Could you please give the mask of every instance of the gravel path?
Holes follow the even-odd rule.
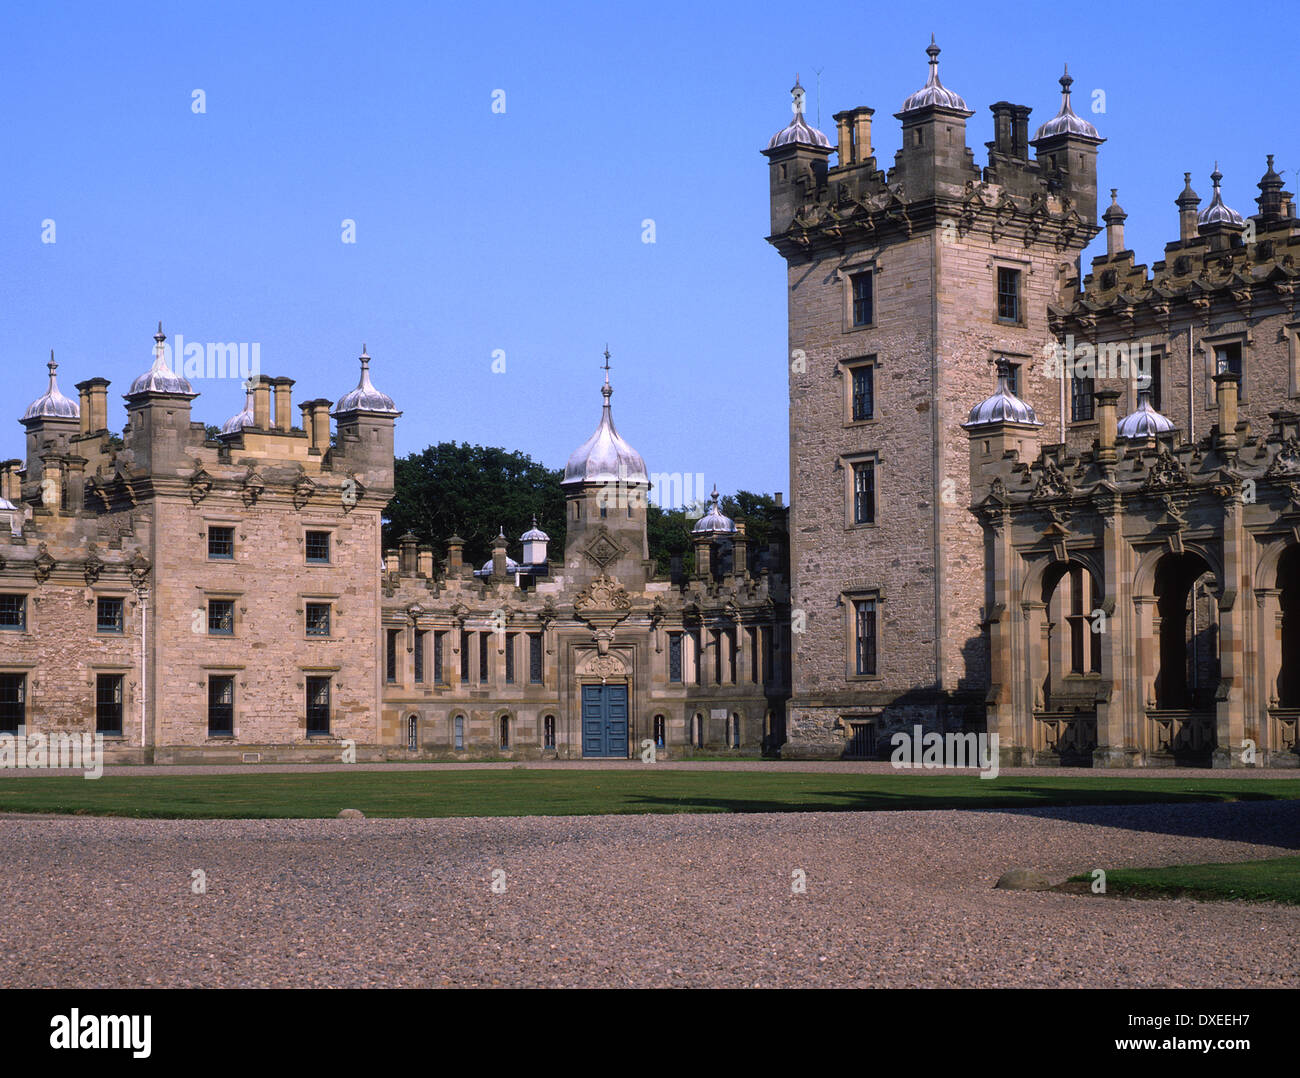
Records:
[[[0,987],[269,986],[982,986],[1300,986],[1300,908],[995,891],[992,883],[1009,867],[1036,867],[1054,880],[1095,867],[1247,859],[1300,849],[1300,802],[1241,802],[1230,804],[980,811],[334,821],[169,821],[11,816],[0,819]],[[190,893],[194,869],[206,872],[207,894]],[[807,893],[790,893],[795,869],[807,873]],[[505,893],[491,891],[495,869],[505,871]]]

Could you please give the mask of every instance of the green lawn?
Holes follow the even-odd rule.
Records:
[[[1013,777],[985,780],[969,775],[657,770],[649,764],[642,770],[379,771],[150,776],[0,778],[0,811],[91,814],[173,818],[286,818],[331,817],[347,806],[377,817],[416,817],[985,808],[1289,799],[1300,799],[1300,779],[1237,779],[1200,776],[1183,779]]]
[[[1300,857],[1293,856],[1235,863],[1183,865],[1153,868],[1106,870],[1107,894],[1162,898],[1179,897],[1216,900],[1268,901],[1300,905]],[[1072,882],[1091,881],[1091,874],[1071,877]]]

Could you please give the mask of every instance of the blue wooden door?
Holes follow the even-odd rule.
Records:
[[[628,735],[628,717],[627,686],[589,685],[582,688],[583,757],[614,758],[627,758]]]

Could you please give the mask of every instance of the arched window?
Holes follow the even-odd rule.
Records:
[[[730,728],[729,744],[731,748],[737,749],[741,746],[740,727],[740,717],[738,713],[732,713],[729,720]]]
[[[457,715],[454,720],[454,747],[455,751],[463,751],[465,747],[465,717],[462,715]]]
[[[408,750],[415,751],[418,749],[418,717],[415,715],[411,715],[408,720],[408,729],[407,734]]]
[[[504,751],[510,749],[510,721],[508,715],[502,715],[499,721],[500,735],[500,748]]]
[[[691,739],[694,746],[701,749],[704,745],[704,728],[703,715],[697,711],[692,718]]]
[[[656,748],[664,748],[666,744],[666,718],[662,715],[655,715],[653,721],[653,735]]]
[[[552,750],[556,748],[555,716],[549,714],[543,717],[543,745],[544,749]]]

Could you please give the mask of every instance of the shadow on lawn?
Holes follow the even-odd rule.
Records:
[[[1226,793],[1154,790],[1150,788],[1057,791],[1038,787],[1007,784],[994,793],[896,793],[884,791],[809,791],[797,802],[686,795],[679,797],[638,796],[632,801],[650,811],[757,813],[861,811],[929,811],[961,809],[970,811],[1014,813],[1142,832],[1255,843],[1289,849],[1300,849],[1300,799],[1288,799],[1250,791]]]

